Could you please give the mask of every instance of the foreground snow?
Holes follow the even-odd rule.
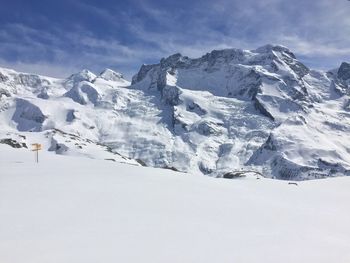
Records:
[[[193,176],[162,169],[149,168],[79,157],[68,157],[45,153],[41,154],[41,163],[35,165],[32,154],[28,150],[11,148],[0,144],[0,262],[8,263],[101,262],[285,262],[350,262],[350,212],[349,208],[350,192],[350,177],[299,182],[298,186],[282,181],[253,177],[234,180],[216,179],[203,176]]]

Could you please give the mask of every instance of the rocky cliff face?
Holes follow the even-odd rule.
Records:
[[[167,80],[171,75],[174,78],[173,85],[186,89],[193,90],[203,90],[208,91],[216,96],[235,98],[242,100],[250,100],[254,102],[255,106],[260,113],[274,120],[276,119],[281,120],[288,116],[288,113],[299,110],[304,110],[310,102],[303,78],[310,70],[296,59],[294,54],[285,47],[268,45],[252,51],[241,50],[237,49],[217,50],[211,52],[198,59],[191,59],[180,54],[176,54],[161,60],[159,64],[154,65],[142,66],[138,74],[134,76],[132,84],[138,87],[141,85],[150,89],[158,89],[164,98],[163,90],[168,84]],[[168,102],[168,97],[164,99]]]
[[[128,158],[136,159],[144,165],[169,168],[187,172],[219,176],[231,171],[252,170],[261,172],[268,177],[293,180],[320,178],[328,176],[348,175],[350,168],[350,121],[348,88],[350,84],[350,64],[345,62],[336,70],[325,72],[311,70],[301,63],[287,47],[267,45],[254,50],[243,50],[237,49],[215,50],[197,59],[193,59],[177,54],[161,59],[159,64],[141,66],[139,72],[133,77],[131,85],[121,74],[107,69],[98,76],[86,69],[65,79],[55,79],[3,69],[0,70],[0,125],[4,139],[8,133],[30,136],[27,132],[52,138],[47,149],[52,149],[52,145],[60,145],[59,154],[81,152],[85,149],[81,142],[77,147],[68,142],[58,141],[57,128],[64,134],[70,134],[81,141],[98,145]],[[91,157],[95,154],[84,152]]]

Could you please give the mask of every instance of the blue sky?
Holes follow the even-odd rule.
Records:
[[[143,63],[157,63],[161,58],[178,52],[191,57],[198,57],[214,49],[235,47],[239,48],[252,49],[268,43],[281,44],[290,48],[304,63],[313,68],[328,69],[335,68],[343,61],[350,61],[350,0],[219,0],[211,1],[179,0],[175,1],[159,0],[100,1],[94,0],[29,0],[7,0],[1,2],[0,15],[0,66],[13,68],[17,70],[59,77],[65,77],[86,67],[97,73],[108,67],[124,73],[130,79]]]

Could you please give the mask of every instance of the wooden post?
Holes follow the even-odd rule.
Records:
[[[39,162],[38,155],[39,150],[43,149],[41,148],[41,144],[37,143],[33,143],[35,144],[32,144],[33,148],[32,151],[36,152],[35,154],[37,164]]]

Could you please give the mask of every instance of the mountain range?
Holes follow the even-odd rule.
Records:
[[[59,154],[109,160],[137,165],[165,168],[193,174],[203,174],[215,177],[234,177],[248,172],[259,173],[270,178],[293,180],[315,179],[333,176],[350,175],[350,64],[345,62],[335,69],[324,71],[310,69],[298,60],[290,49],[277,45],[268,45],[252,50],[232,49],[216,50],[194,59],[178,54],[161,59],[158,64],[142,65],[130,83],[121,73],[107,69],[97,75],[85,69],[65,79],[60,79],[18,72],[0,67],[0,142],[16,148],[27,147],[36,142],[43,144],[43,150]]]

